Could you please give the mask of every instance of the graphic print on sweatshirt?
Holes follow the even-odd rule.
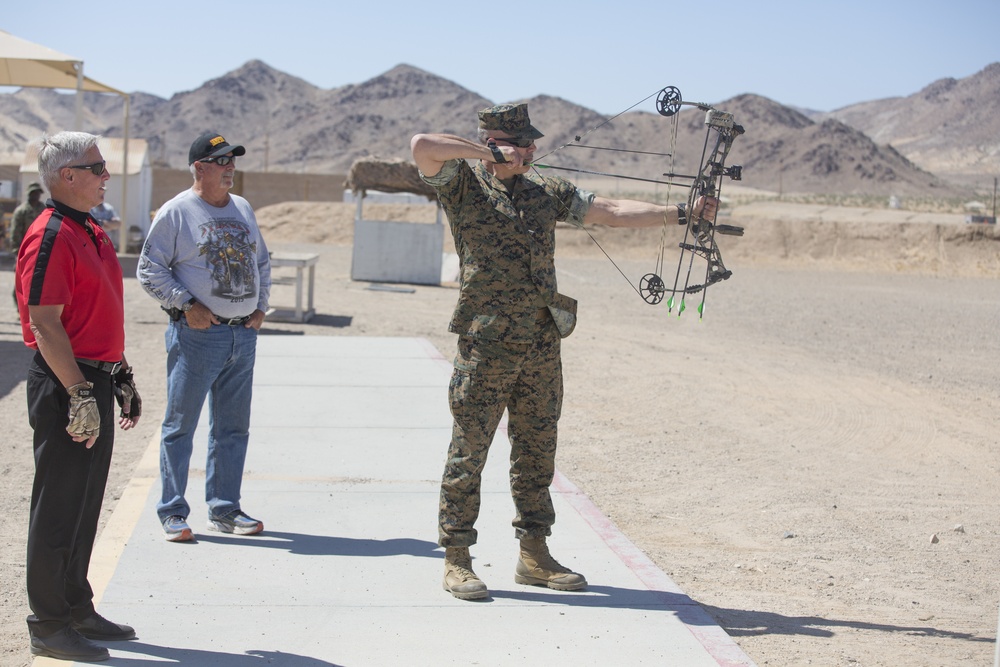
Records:
[[[214,219],[200,226],[202,241],[198,245],[201,255],[206,257],[212,269],[212,295],[234,301],[257,295],[257,290],[255,265],[257,250],[257,244],[243,223],[234,219]]]

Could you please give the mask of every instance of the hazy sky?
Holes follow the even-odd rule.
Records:
[[[779,0],[641,1],[541,0],[500,3],[443,0],[419,1],[247,0],[228,2],[115,0],[93,3],[57,0],[7,2],[0,16],[0,30],[85,60],[85,75],[121,90],[149,92],[165,98],[197,87],[256,58],[324,89],[361,83],[403,62],[444,77],[497,103],[542,94],[554,95],[606,114],[614,114],[668,85],[678,86],[687,100],[715,103],[745,92],[763,95],[783,104],[825,111],[868,100],[909,95],[942,77],[964,78],[1000,60],[1000,0]],[[652,100],[640,109],[653,110]]]

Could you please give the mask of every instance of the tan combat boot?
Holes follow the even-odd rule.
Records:
[[[544,537],[540,538],[525,538],[520,540],[520,558],[517,564],[514,578],[516,583],[531,585],[543,585],[555,590],[568,591],[583,590],[588,583],[583,575],[575,573],[558,563],[550,554]]]
[[[443,587],[455,597],[464,600],[472,600],[486,598],[488,594],[487,587],[472,570],[470,553],[468,547],[447,547],[445,557],[445,571],[443,583]]]

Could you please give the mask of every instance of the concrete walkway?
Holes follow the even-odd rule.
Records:
[[[438,486],[451,428],[446,392],[451,367],[426,340],[262,335],[259,342],[251,436],[242,500],[245,511],[266,522],[263,535],[242,537],[207,532],[203,496],[205,433],[197,435],[188,495],[197,542],[172,544],[164,541],[154,510],[158,494],[158,441],[152,443],[99,541],[90,577],[98,590],[100,611],[108,618],[135,626],[139,640],[109,644],[112,666],[157,667],[167,664],[220,667],[277,665],[286,667],[464,665],[667,665],[682,667],[754,664],[716,624],[608,520],[573,484],[559,474],[553,489],[558,519],[550,545],[559,560],[588,576],[587,591],[567,593],[513,583],[517,544],[510,523],[514,511],[507,484],[507,434],[499,432],[485,473],[479,544],[473,548],[474,566],[491,590],[491,598],[478,602],[459,601],[442,590],[443,551],[435,545]],[[38,658],[34,667],[67,663]]]

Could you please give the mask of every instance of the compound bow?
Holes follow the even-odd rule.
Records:
[[[660,115],[673,118],[671,133],[670,171],[663,174],[667,181],[547,165],[536,161],[531,166],[665,184],[669,187],[682,181],[688,182],[689,192],[686,208],[688,218],[672,289],[668,290],[661,276],[665,251],[666,224],[665,220],[655,269],[641,278],[636,287],[592,235],[593,240],[643,300],[652,305],[660,303],[669,291],[668,313],[677,308],[678,316],[686,309],[685,295],[701,292],[702,296],[698,308],[699,318],[703,317],[706,293],[709,286],[730,277],[733,273],[725,267],[715,234],[742,236],[744,228],[716,223],[718,209],[710,220],[694,213],[694,204],[700,196],[720,197],[722,178],[738,181],[742,178],[742,167],[738,165],[725,166],[735,138],[744,133],[744,128],[736,123],[732,114],[702,103],[684,102],[678,88],[669,86],[657,92],[656,109]],[[682,106],[694,106],[706,112],[706,133],[699,168],[695,175],[678,174],[674,170],[674,158],[679,112]],[[565,144],[543,155],[540,160],[570,145],[603,150],[624,150],[579,145],[580,141],[587,135],[650,98],[646,98]],[[698,284],[690,284],[695,256],[706,260],[704,281]],[[656,155],[664,154],[641,151],[625,151]],[[714,131],[715,138],[710,151],[709,146]],[[680,280],[686,258],[687,268]]]

